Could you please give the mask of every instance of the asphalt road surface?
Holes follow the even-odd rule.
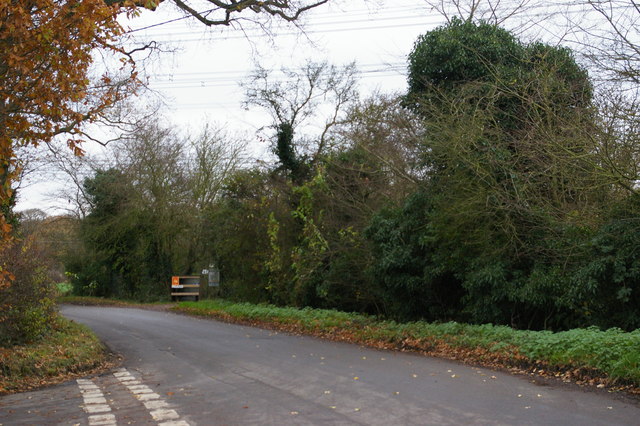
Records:
[[[622,396],[553,383],[535,384],[528,378],[412,354],[373,350],[354,345],[331,342],[162,312],[127,308],[85,307],[69,306],[62,309],[64,316],[90,326],[112,350],[124,355],[123,367],[104,374],[33,392],[0,397],[0,425],[100,425],[159,424],[165,426],[203,425],[597,425],[640,425],[640,407],[636,401]]]

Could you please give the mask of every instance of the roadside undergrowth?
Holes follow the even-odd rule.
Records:
[[[105,347],[89,329],[82,325],[58,316],[53,326],[52,331],[38,341],[7,347],[0,347],[0,395],[4,394],[31,390],[44,386],[62,382],[109,368],[117,363],[116,358],[109,354]]]
[[[516,330],[504,326],[463,324],[454,322],[444,323],[428,323],[424,322],[398,323],[364,315],[330,310],[283,308],[267,305],[255,305],[244,303],[234,303],[222,300],[207,300],[198,302],[182,302],[171,309],[178,312],[291,333],[309,335],[339,341],[350,342],[381,349],[419,352],[428,355],[457,360],[471,364],[508,370],[512,372],[534,376],[556,377],[563,381],[613,390],[622,390],[640,396],[640,330],[625,332],[619,329],[600,330],[594,327],[559,332]]]

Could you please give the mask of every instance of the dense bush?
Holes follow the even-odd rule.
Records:
[[[640,218],[637,197],[628,201],[625,206],[629,210],[623,214],[619,213],[600,228],[589,243],[589,250],[586,258],[574,275],[569,290],[569,297],[576,301],[581,301],[580,306],[576,308],[581,310],[591,323],[605,327],[619,327],[629,330],[640,328]]]
[[[398,318],[454,319],[507,324],[522,328],[560,328],[583,325],[586,317],[566,295],[571,287],[573,270],[588,252],[585,242],[600,226],[607,200],[607,178],[597,166],[597,153],[590,132],[596,125],[592,115],[591,86],[586,73],[575,61],[569,50],[537,43],[527,45],[494,24],[455,21],[419,38],[409,59],[409,102],[422,116],[427,130],[419,154],[426,168],[420,191],[409,198],[401,209],[377,215],[368,233],[376,244],[374,268],[384,285],[389,312]]]
[[[56,315],[55,296],[55,284],[51,279],[47,265],[42,263],[42,259],[46,258],[41,248],[32,239],[28,238],[22,241],[16,241],[2,253],[2,257],[8,270],[13,274],[14,278],[8,287],[0,290],[0,345],[9,345],[36,340],[44,335],[50,328]]]
[[[428,193],[420,192],[410,196],[402,208],[383,211],[376,216],[367,230],[367,236],[372,240],[375,262],[371,268],[371,273],[381,284],[385,311],[391,317],[401,320],[413,320],[419,318],[430,320],[443,320],[460,319],[461,298],[463,294],[461,284],[455,272],[454,252],[447,257],[441,257],[444,253],[437,250],[439,244],[429,224],[432,205]]]

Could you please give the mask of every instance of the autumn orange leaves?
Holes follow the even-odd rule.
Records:
[[[0,252],[10,244],[12,229],[7,216],[13,202],[13,187],[18,175],[20,161],[14,149],[19,146],[47,144],[58,135],[69,134],[67,145],[78,155],[82,155],[79,127],[83,122],[92,120],[106,108],[130,94],[136,83],[135,65],[119,44],[123,31],[116,19],[121,6],[109,6],[102,0],[0,0],[0,122]],[[105,78],[98,84],[91,84],[89,71],[93,61],[92,51],[98,48],[107,49],[121,58],[128,71],[125,78],[130,84],[112,84]],[[0,288],[10,280],[9,274],[3,271],[0,264]]]

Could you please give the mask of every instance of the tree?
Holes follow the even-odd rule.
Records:
[[[189,274],[198,271],[212,260],[213,255],[207,242],[210,233],[216,231],[208,229],[208,216],[220,197],[223,181],[241,165],[243,144],[229,136],[223,131],[210,126],[194,137],[183,136],[173,129],[155,122],[148,122],[127,139],[113,145],[110,154],[111,162],[94,168],[92,176],[83,182],[81,192],[87,199],[79,204],[87,207],[88,213],[80,222],[81,236],[86,249],[68,258],[67,267],[76,274],[76,288],[78,292],[143,298],[163,298],[167,277],[177,274]]]
[[[303,236],[295,253],[297,280],[302,282],[296,287],[310,289],[316,306],[379,314],[391,312],[380,292],[381,275],[371,274],[374,249],[364,232],[378,211],[401,203],[416,187],[421,173],[414,154],[424,135],[420,120],[401,106],[400,97],[375,95],[370,98],[359,102],[350,109],[338,133],[339,140],[334,148],[321,157],[321,167],[315,180],[299,190],[303,195],[296,212],[297,217],[304,218]],[[398,303],[406,303],[406,299],[397,299]]]
[[[59,134],[70,134],[67,144],[78,155],[82,154],[80,133],[82,123],[94,120],[109,107],[134,92],[138,83],[133,54],[149,46],[126,52],[118,42],[124,33],[116,18],[123,10],[134,15],[137,6],[153,9],[163,0],[20,0],[14,1],[2,0],[0,4],[0,79],[3,83],[0,92],[0,252],[11,238],[11,224],[10,213],[16,197],[12,186],[17,177],[19,164],[15,154],[16,146],[46,144]],[[293,23],[305,12],[329,1],[308,1],[210,0],[213,9],[199,12],[190,1],[173,0],[177,6],[206,25],[229,25],[240,20],[239,16],[244,11],[251,11],[257,16],[269,15]],[[118,78],[104,74],[97,84],[90,83],[89,69],[93,62],[93,49],[106,49],[122,62],[125,73]],[[10,276],[0,264],[0,289],[8,284]]]
[[[30,241],[21,242],[14,239],[18,217],[12,212],[16,197],[15,186],[21,174],[20,169],[24,164],[24,149],[50,143],[65,134],[67,147],[77,156],[84,154],[81,145],[83,139],[96,140],[83,132],[83,124],[89,122],[118,126],[109,109],[134,93],[139,86],[134,55],[148,49],[149,45],[126,51],[122,43],[124,32],[117,20],[119,14],[124,12],[134,15],[137,7],[155,8],[162,0],[0,0],[0,134],[0,291],[2,302],[0,318],[0,334],[9,338],[36,337],[51,320],[53,303],[45,289],[50,286],[44,268],[38,263],[41,252],[34,249]],[[211,0],[214,9],[198,13],[188,1],[174,0],[178,6],[207,25],[229,25],[239,20],[238,15],[244,10],[293,22],[304,12],[327,2],[234,0],[228,1]],[[129,201],[103,188],[121,180],[107,171],[88,182],[83,196],[93,202],[99,213],[117,213],[120,205]],[[91,79],[96,49],[101,49],[112,63],[119,64],[116,73],[105,72],[96,79]],[[122,247],[95,261],[101,267],[107,259],[122,261]],[[156,239],[153,253],[159,256],[166,254],[161,239]],[[105,232],[102,236],[108,241],[120,243],[115,236]],[[224,11],[222,19],[210,19],[217,11]],[[212,191],[206,188],[199,193],[206,199]],[[155,186],[151,192],[156,198],[162,197]],[[139,223],[146,224],[144,219],[137,218]],[[125,236],[130,238],[136,234],[132,232]],[[166,259],[160,259],[166,266]]]
[[[541,2],[534,0],[519,0],[507,3],[500,0],[425,0],[432,8],[445,18],[446,22],[450,24],[454,19],[461,19],[465,21],[483,21],[494,25],[503,26],[509,21],[516,17],[527,14],[541,5]],[[530,26],[533,18],[524,16],[524,22],[519,23],[521,28]]]
[[[264,1],[260,0],[206,0],[214,7],[210,9],[203,11],[197,9],[200,5],[195,5],[193,1],[187,0],[171,0],[176,6],[191,15],[200,22],[208,26],[223,25],[230,25],[241,20],[245,20],[249,19],[241,12],[252,11],[256,17],[264,15],[281,19],[288,22],[294,22],[298,20],[302,14],[312,9],[325,4],[330,0],[268,0]],[[122,0],[106,0],[113,2],[118,2]]]
[[[316,63],[308,60],[301,70],[282,69],[284,80],[277,79],[267,70],[258,66],[251,79],[245,86],[246,94],[245,104],[260,106],[269,112],[273,121],[271,127],[275,132],[273,152],[277,156],[282,170],[289,174],[295,183],[300,183],[308,177],[313,167],[330,147],[331,141],[335,139],[332,131],[342,122],[349,106],[354,104],[357,99],[356,86],[356,69],[354,63],[341,68],[324,62]],[[304,127],[311,121],[321,122],[319,129],[313,129],[314,133]]]
[[[640,7],[637,2],[618,0],[589,0],[585,5],[591,12],[586,23],[570,21],[576,33],[577,45],[583,49],[583,53],[593,71],[592,75],[599,81],[598,112],[598,131],[594,138],[600,145],[600,157],[605,170],[623,194],[639,194],[640,168],[639,129],[638,106],[640,102],[640,45],[639,38]],[[597,27],[590,22],[598,22]]]
[[[412,99],[420,103],[437,103],[440,97],[445,97],[467,85],[474,84],[478,96],[489,97],[489,92],[480,91],[482,85],[490,91],[493,86],[504,92],[499,107],[504,111],[501,119],[505,125],[512,123],[523,113],[521,105],[526,102],[522,96],[535,96],[541,87],[532,87],[527,94],[520,93],[528,83],[537,81],[554,86],[546,89],[557,92],[557,98],[549,99],[562,108],[590,106],[593,95],[593,89],[586,70],[577,64],[571,49],[539,43],[523,44],[510,32],[496,25],[485,22],[464,21],[454,17],[451,22],[419,37],[409,57],[408,95],[411,106]]]
[[[370,234],[378,248],[377,270],[392,275],[383,279],[387,293],[416,303],[400,305],[398,315],[435,317],[453,312],[461,319],[507,323],[521,327],[542,326],[554,315],[558,327],[562,322],[560,312],[566,314],[573,309],[572,303],[562,296],[568,285],[567,268],[574,266],[584,252],[581,238],[597,229],[610,194],[608,187],[611,182],[601,170],[592,137],[597,127],[592,100],[592,87],[585,70],[578,65],[569,49],[537,43],[524,44],[506,30],[484,22],[454,20],[419,38],[410,56],[408,104],[423,117],[426,130],[421,152],[426,171],[419,190],[401,208],[379,215]],[[464,304],[466,316],[457,308]]]
[[[463,21],[455,16],[450,23],[419,36],[409,57],[409,66],[408,87],[409,94],[423,96],[434,89],[448,91],[466,83],[479,81],[488,82],[496,82],[504,79],[508,81],[517,76],[513,74],[522,62],[524,48],[512,34],[499,26],[483,22]]]
[[[0,117],[0,233],[1,244],[5,245],[10,238],[11,227],[8,222],[8,216],[14,197],[12,186],[19,170],[15,150],[17,146],[46,144],[59,134],[70,134],[67,145],[78,154],[82,153],[78,136],[81,123],[92,120],[106,108],[131,93],[137,83],[135,70],[131,58],[117,42],[123,31],[116,19],[120,8],[107,5],[101,0],[76,1],[72,0],[1,1],[0,6]],[[88,72],[93,60],[92,49],[106,49],[123,60],[123,66],[130,71],[118,82],[105,74],[98,85],[91,85]],[[0,276],[0,287],[8,284],[5,274]]]
[[[640,51],[638,23],[640,19],[640,7],[636,2],[621,0],[588,0],[587,4],[596,14],[594,19],[605,20],[602,24],[596,27],[574,23],[575,30],[583,37],[579,40],[587,46],[587,56],[600,72],[599,78],[606,78],[617,84],[632,83],[637,86],[640,82]]]

